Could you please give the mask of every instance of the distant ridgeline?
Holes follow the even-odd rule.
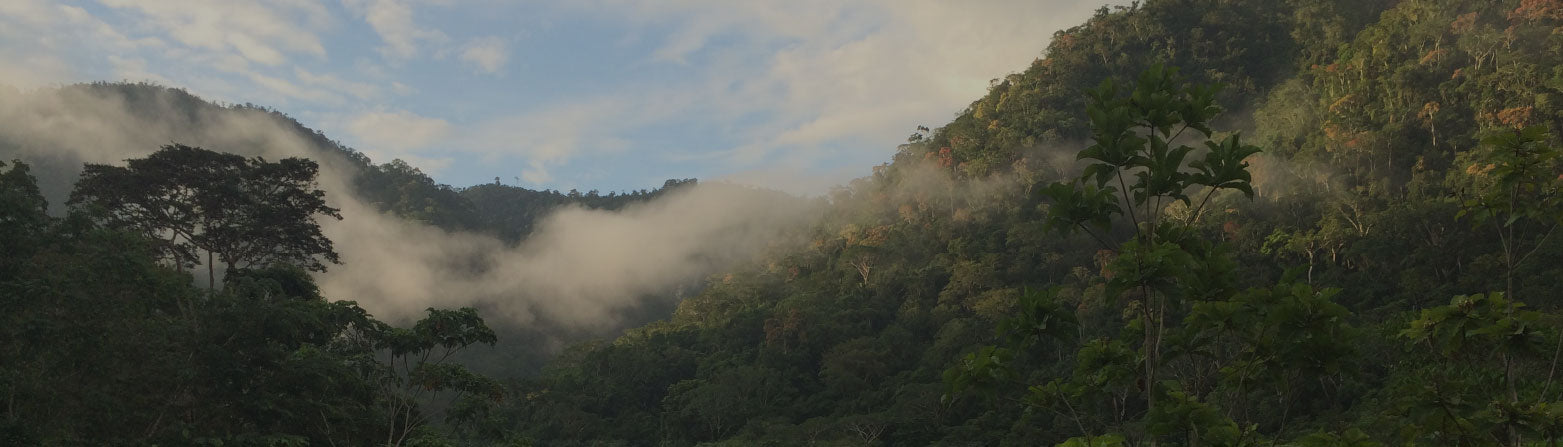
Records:
[[[572,205],[611,210],[651,199],[671,189],[696,183],[695,179],[669,180],[660,188],[619,193],[538,191],[495,183],[459,188],[437,183],[419,169],[398,159],[376,165],[365,155],[307,127],[279,111],[251,104],[225,105],[211,103],[180,89],[144,83],[113,83],[99,82],[25,91],[0,86],[0,160],[19,160],[30,164],[42,190],[58,212],[84,162],[119,164],[126,159],[147,155],[166,143],[176,143],[240,155],[269,157],[304,156],[322,164],[324,177],[336,172],[348,173],[354,194],[385,212],[445,229],[484,232],[514,244],[529,234],[535,221],[560,206]]]
[[[0,360],[0,445],[403,445],[445,438],[443,425],[469,419],[506,398],[507,388],[473,370],[518,375],[537,370],[560,341],[665,316],[668,302],[633,296],[612,315],[625,321],[583,329],[540,316],[525,322],[487,326],[496,303],[449,292],[445,283],[439,293],[407,292],[424,304],[377,318],[351,300],[389,301],[376,290],[339,290],[327,297],[311,272],[337,271],[373,262],[361,254],[344,266],[321,227],[347,214],[362,229],[407,218],[455,233],[487,233],[514,245],[529,235],[537,220],[559,208],[619,209],[694,185],[696,180],[670,180],[657,190],[619,194],[537,191],[495,184],[459,190],[440,184],[400,160],[380,165],[277,112],[250,105],[220,107],[179,90],[144,84],[94,83],[22,92],[0,88]],[[491,266],[465,259],[454,268],[443,259],[404,258],[413,267],[468,269],[447,275],[469,279]],[[391,225],[422,236],[444,232],[417,225]],[[495,346],[501,336],[505,351],[462,352],[474,345]],[[516,299],[524,290],[491,291],[500,299]],[[408,243],[390,236],[369,244]]]
[[[0,444],[167,444],[694,445],[1353,446],[1540,446],[1563,437],[1563,286],[1563,126],[1563,4],[1555,0],[1151,0],[1102,10],[1084,24],[1056,33],[1045,52],[1023,72],[1002,77],[948,125],[914,132],[890,162],[829,194],[799,250],[773,252],[709,278],[666,319],[628,330],[618,338],[570,346],[533,377],[514,377],[505,387],[453,366],[399,372],[378,360],[493,341],[493,333],[468,311],[434,311],[410,330],[375,324],[352,305],[322,300],[302,273],[286,269],[246,272],[212,301],[143,254],[157,241],[94,228],[85,218],[50,220],[39,208],[40,196],[61,197],[83,161],[102,163],[142,156],[179,135],[183,144],[221,148],[298,146],[319,155],[323,173],[351,167],[351,189],[383,210],[448,229],[478,229],[517,242],[546,210],[569,204],[614,210],[694,181],[671,181],[659,190],[602,196],[485,185],[453,190],[400,161],[378,166],[277,113],[250,106],[220,107],[171,89],[106,83],[0,96],[0,146],[33,164],[44,195],[23,170],[0,171],[0,221],[0,248],[26,255],[0,260],[0,360],[0,392]],[[470,397],[450,406],[412,404],[420,389],[459,389]],[[472,363],[528,361],[538,353],[503,351]],[[252,127],[265,115],[292,140]]]

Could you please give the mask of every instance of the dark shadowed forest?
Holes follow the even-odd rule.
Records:
[[[1070,446],[1552,446],[1563,434],[1563,236],[1553,234],[1563,222],[1563,2],[1552,0],[1152,0],[1102,9],[1084,23],[1058,32],[1030,66],[1002,77],[948,123],[906,123],[911,135],[872,173],[813,199],[728,183],[679,179],[638,191],[536,191],[504,183],[447,187],[402,160],[378,163],[275,110],[253,105],[214,104],[177,89],[147,84],[99,83],[0,93],[0,437],[4,445],[175,445]]]

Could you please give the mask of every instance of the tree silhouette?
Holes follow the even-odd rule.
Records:
[[[179,269],[193,268],[205,252],[209,287],[215,287],[215,264],[222,261],[228,269],[261,267],[273,264],[294,264],[312,271],[326,271],[322,260],[338,264],[338,255],[321,232],[315,215],[341,218],[338,210],[326,205],[323,191],[316,189],[317,163],[303,158],[288,158],[273,163],[258,157],[251,159],[173,143],[145,158],[128,160],[125,167],[88,163],[68,203],[85,209],[107,226],[136,231],[162,242],[159,255]]]

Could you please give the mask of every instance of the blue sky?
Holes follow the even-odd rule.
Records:
[[[481,0],[92,0],[2,0],[0,14],[0,83],[26,88],[99,80],[149,81],[186,89],[214,101],[260,104],[278,109],[382,162],[403,158],[444,183],[461,186],[500,180],[530,188],[624,190],[658,187],[664,179],[693,177],[755,184],[801,193],[819,193],[885,162],[916,125],[940,126],[986,90],[990,80],[1023,69],[1042,52],[1054,31],[1081,23],[1102,3],[1053,0],[885,0],[839,1],[637,0],[515,1]]]

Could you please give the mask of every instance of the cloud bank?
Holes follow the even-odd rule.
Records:
[[[321,188],[328,192],[328,203],[341,209],[344,220],[321,220],[323,231],[334,243],[344,262],[317,277],[324,293],[332,299],[355,300],[379,317],[394,321],[418,317],[426,307],[483,306],[494,320],[525,324],[541,322],[568,329],[594,331],[620,326],[623,313],[640,307],[648,297],[666,295],[724,267],[759,256],[780,243],[794,229],[812,222],[816,212],[806,202],[740,186],[717,183],[685,188],[646,203],[611,212],[573,208],[562,209],[545,218],[531,237],[513,248],[488,235],[451,232],[381,213],[350,193],[354,165],[322,150],[296,127],[268,112],[252,109],[197,108],[193,97],[171,90],[139,88],[136,101],[128,100],[117,87],[0,91],[0,159],[18,159],[33,164],[56,213],[84,162],[121,164],[124,159],[144,157],[163,144],[174,142],[269,159],[301,155],[322,162]]]

